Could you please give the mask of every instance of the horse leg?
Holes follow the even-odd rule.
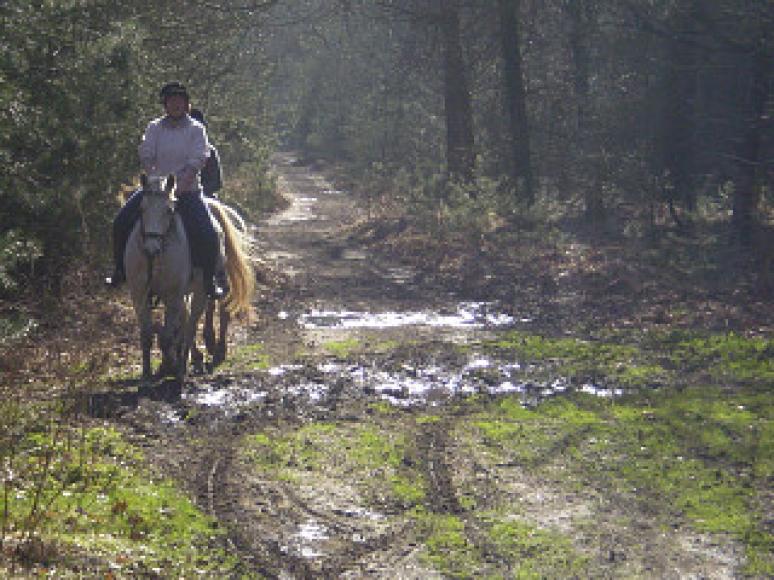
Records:
[[[190,353],[194,365],[198,372],[203,372],[203,355],[198,349],[196,345],[196,334],[199,320],[205,308],[207,299],[205,292],[201,274],[196,277],[193,285],[194,289],[192,295],[189,316],[185,334],[185,358]]]
[[[156,378],[160,379],[170,375],[177,374],[180,356],[179,345],[182,341],[179,311],[174,307],[166,304],[165,309],[163,326],[158,330],[160,347],[162,355],[162,362],[156,374]]]
[[[178,327],[176,329],[176,349],[178,364],[176,376],[178,382],[182,385],[186,378],[188,361],[188,351],[186,347],[185,334],[188,324],[188,308],[183,299],[182,303],[181,314]]]
[[[153,339],[152,331],[147,333],[143,332],[141,334],[142,364],[142,377],[143,381],[147,381],[151,379],[151,350]]]
[[[137,310],[137,316],[140,329],[140,343],[142,355],[142,381],[148,381],[151,379],[151,351],[154,337],[152,323],[152,315],[149,308],[145,305],[141,305]]]
[[[190,331],[190,343],[187,342],[187,349],[190,356],[192,365],[196,373],[200,374],[204,374],[204,355],[198,347],[197,340],[196,341],[197,336],[198,322],[192,322],[196,313],[194,310],[195,306],[192,299],[192,310],[189,323],[193,323],[193,327]],[[205,343],[206,341],[206,324],[205,322]]]
[[[169,361],[168,368],[168,372],[174,372],[176,379],[182,383],[185,378],[187,367],[187,361],[185,355],[185,331],[186,327],[187,311],[184,299],[181,295],[180,300],[172,301],[167,305],[165,315],[165,323],[164,332],[167,342],[164,359]]]
[[[214,323],[214,319],[215,301],[209,299],[205,312],[205,317],[203,331],[203,336],[207,351],[211,356],[215,356],[217,346],[215,338]]]
[[[230,318],[230,314],[227,307],[222,304],[219,307],[219,335],[216,352],[212,364],[217,365],[225,361],[227,353],[227,335]]]

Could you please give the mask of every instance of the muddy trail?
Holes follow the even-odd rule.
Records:
[[[235,328],[228,362],[211,374],[192,377],[182,389],[166,383],[138,393],[93,394],[87,402],[91,415],[115,421],[142,448],[157,471],[178,481],[227,532],[227,548],[240,562],[235,573],[250,577],[295,578],[582,577],[732,578],[741,559],[740,548],[731,538],[697,533],[645,502],[632,500],[632,490],[588,481],[568,467],[565,448],[580,444],[588,427],[581,423],[568,430],[558,421],[542,424],[544,445],[522,449],[491,444],[508,428],[516,442],[523,427],[503,414],[513,405],[531,407],[575,389],[609,400],[615,393],[615,386],[572,383],[549,372],[532,373],[519,361],[481,346],[505,331],[531,324],[495,304],[424,283],[420,272],[374,257],[351,236],[352,227],[362,216],[348,193],[337,190],[323,175],[287,154],[276,157],[278,180],[291,205],[256,227],[258,255],[283,284],[262,294],[256,303],[257,319]]]

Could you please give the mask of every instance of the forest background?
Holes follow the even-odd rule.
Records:
[[[115,3],[98,0],[3,2],[0,48],[0,295],[9,299],[32,287],[56,297],[65,271],[74,262],[105,268],[116,191],[137,176],[136,146],[145,123],[160,112],[156,91],[165,80],[178,79],[190,85],[194,104],[205,111],[229,179],[247,178],[259,204],[271,188],[267,162],[274,148],[289,147],[342,164],[376,206],[429,217],[434,227],[492,229],[527,219],[572,219],[599,232],[614,230],[636,238],[661,235],[659,225],[693,236],[699,224],[713,224],[714,253],[755,265],[769,261],[766,220],[772,194],[772,4],[763,0],[558,0],[551,2],[500,0],[296,0],[264,0]]]
[[[210,557],[212,527],[173,486],[159,486],[116,431],[89,423],[59,395],[103,385],[110,369],[130,372],[130,308],[101,287],[101,278],[111,270],[111,225],[119,197],[138,180],[137,146],[146,122],[162,113],[157,90],[172,79],[186,83],[220,153],[226,178],[222,197],[256,222],[279,203],[271,155],[278,150],[357,197],[369,217],[338,233],[350,243],[409,261],[423,292],[447,289],[457,296],[495,302],[530,325],[530,334],[514,333],[497,346],[577,374],[643,388],[636,399],[617,403],[618,416],[583,398],[549,407],[536,445],[513,437],[496,415],[488,434],[514,443],[516,454],[544,447],[548,456],[565,449],[573,464],[597,466],[596,445],[582,461],[565,436],[600,435],[624,445],[619,457],[638,457],[648,439],[659,452],[623,475],[650,487],[671,519],[684,512],[700,530],[731,534],[746,547],[745,574],[771,577],[772,381],[772,235],[774,6],[770,0],[164,0],[154,2],[93,0],[10,0],[0,3],[0,457],[0,560],[47,567],[70,534],[92,533],[96,522],[115,537],[149,546],[145,526],[184,551],[170,553],[166,542],[138,566],[148,571],[161,561],[194,567],[189,554],[229,567],[229,556]],[[279,275],[262,279],[261,307],[293,302]],[[532,414],[513,405],[515,429]],[[245,346],[252,360],[263,352],[261,342]]]

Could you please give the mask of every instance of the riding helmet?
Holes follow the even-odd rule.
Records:
[[[159,96],[161,104],[165,104],[167,98],[177,95],[183,96],[187,101],[191,101],[187,90],[185,86],[179,82],[175,81],[167,83],[163,86],[160,92]]]

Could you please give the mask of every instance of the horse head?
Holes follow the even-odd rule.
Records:
[[[166,178],[159,176],[147,176],[143,174],[141,178],[142,191],[141,214],[141,230],[144,252],[152,258],[162,252],[163,246],[163,238],[173,224],[174,204],[171,194],[175,186],[174,175]]]

